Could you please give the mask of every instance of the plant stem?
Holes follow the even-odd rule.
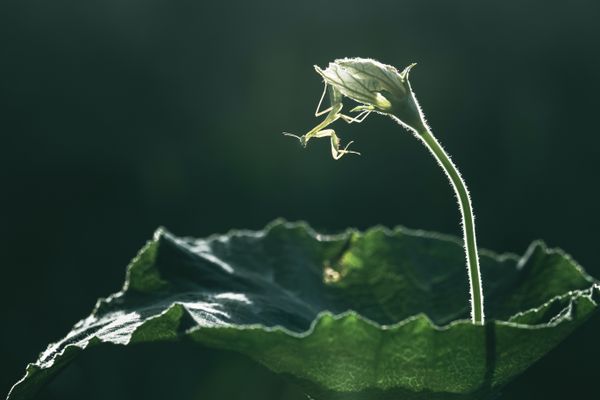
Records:
[[[475,231],[474,218],[469,192],[465,183],[456,167],[449,156],[432,133],[427,124],[423,122],[420,126],[420,129],[416,130],[417,136],[423,142],[433,155],[446,174],[450,181],[455,192],[461,213],[463,234],[470,288],[471,306],[471,318],[473,323],[477,325],[484,325],[484,310],[481,277]]]

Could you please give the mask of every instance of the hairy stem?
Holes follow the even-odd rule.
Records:
[[[476,241],[474,218],[469,192],[465,183],[456,167],[446,152],[432,133],[427,124],[421,123],[420,129],[416,130],[417,136],[423,142],[433,155],[446,174],[450,181],[455,192],[461,213],[463,234],[470,288],[471,306],[471,318],[473,323],[479,325],[484,325],[484,312],[482,287],[478,253]]]

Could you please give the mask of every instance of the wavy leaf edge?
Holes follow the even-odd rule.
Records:
[[[573,320],[574,309],[570,306],[580,300],[587,300],[596,308],[600,294],[600,282],[589,275],[580,264],[576,262],[572,256],[560,248],[550,247],[543,241],[538,239],[532,242],[521,257],[512,252],[499,253],[485,249],[480,249],[480,254],[490,257],[499,262],[510,260],[516,261],[518,268],[523,268],[536,249],[540,249],[547,255],[556,254],[568,261],[590,284],[589,288],[581,290],[574,290],[555,296],[537,307],[522,311],[512,316],[506,321],[493,319],[485,323],[520,329],[533,330],[551,329]],[[263,230],[233,229],[223,234],[212,234],[202,239],[210,241],[225,237],[250,236],[256,238],[264,237],[275,227],[282,226],[287,229],[303,228],[316,241],[335,240],[343,240],[356,233],[365,234],[378,231],[390,236],[400,233],[406,235],[444,241],[462,245],[462,240],[452,235],[418,229],[412,229],[402,226],[391,228],[381,225],[377,225],[362,231],[355,228],[347,228],[343,232],[331,234],[319,233],[304,221],[290,222],[280,218],[269,223]],[[266,332],[280,332],[297,339],[305,339],[316,333],[321,322],[325,319],[332,319],[336,321],[352,318],[371,327],[385,331],[393,331],[418,320],[424,321],[430,329],[441,332],[463,325],[473,325],[470,319],[459,319],[443,325],[437,325],[424,313],[418,313],[393,324],[380,324],[352,310],[336,314],[329,311],[320,311],[305,332],[295,332],[281,325],[269,326],[261,324],[232,325],[225,328],[242,331],[249,330],[258,330]],[[66,355],[72,357],[91,346],[99,344],[112,344],[122,346],[130,345],[137,333],[153,321],[161,319],[178,307],[183,307],[182,303],[175,302],[161,313],[147,319],[132,331],[127,343],[115,343],[107,340],[103,340],[96,335],[91,336],[85,345],[69,344],[54,355],[51,360],[41,365],[37,362],[29,363],[26,368],[26,374],[19,381],[15,383],[8,394],[7,400],[12,399],[15,390],[35,373],[49,369]],[[76,327],[88,319],[95,317],[103,304],[108,303],[113,299],[126,293],[129,289],[132,269],[138,260],[145,255],[149,248],[164,236],[181,244],[192,237],[176,237],[163,227],[159,227],[127,266],[125,281],[121,290],[106,297],[99,298],[91,314],[74,325]],[[568,312],[561,312],[551,322],[534,325],[512,322],[517,317],[537,311],[555,302],[569,299]],[[223,326],[195,326],[186,331],[185,336],[201,330],[223,329]],[[41,354],[48,352],[57,343],[52,343]]]

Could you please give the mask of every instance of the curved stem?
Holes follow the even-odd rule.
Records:
[[[469,279],[471,303],[471,318],[473,323],[479,325],[484,325],[484,310],[481,277],[475,231],[474,218],[470,196],[467,187],[458,170],[446,152],[434,136],[427,125],[423,124],[421,129],[416,131],[417,135],[431,152],[448,177],[455,192],[461,213],[464,241]]]

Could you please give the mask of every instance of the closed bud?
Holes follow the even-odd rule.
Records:
[[[412,129],[419,130],[422,126],[422,120],[416,100],[412,92],[408,78],[409,71],[416,64],[411,64],[401,72],[392,66],[383,64],[375,60],[362,58],[343,58],[330,63],[325,70],[315,66],[316,71],[322,76],[327,84],[332,86],[345,96],[363,105],[356,109],[370,110],[395,116],[403,123]]]

